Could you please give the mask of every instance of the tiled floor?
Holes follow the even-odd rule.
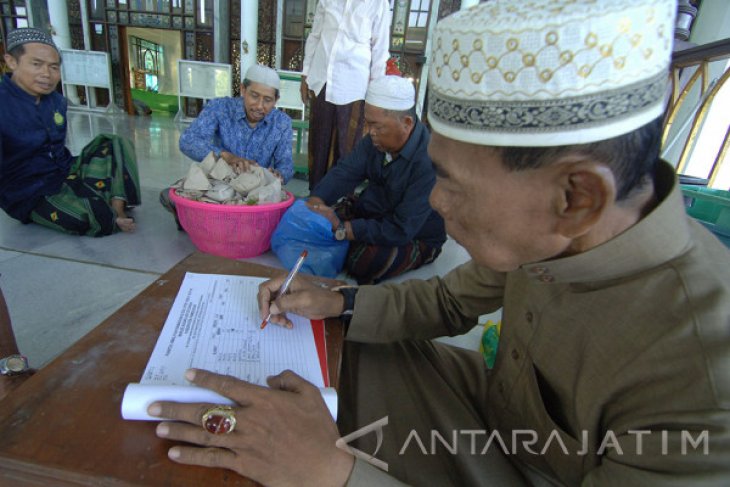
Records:
[[[99,239],[70,236],[34,225],[23,225],[0,212],[0,284],[7,300],[20,348],[37,368],[47,363],[195,249],[186,234],[178,231],[172,218],[159,204],[157,197],[160,190],[185,174],[191,161],[178,150],[178,138],[185,125],[178,125],[168,116],[137,117],[70,112],[68,148],[75,154],[98,133],[114,133],[131,138],[136,148],[144,203],[133,212],[139,230],[132,234],[120,233]],[[441,275],[469,258],[463,248],[450,239],[435,263],[403,276],[400,280]],[[286,187],[297,196],[307,196],[307,181],[293,179]],[[277,258],[270,252],[252,260],[273,266],[282,267]],[[455,342],[472,347],[479,334],[475,332]]]

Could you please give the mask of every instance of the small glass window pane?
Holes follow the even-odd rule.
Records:
[[[286,0],[284,8],[284,36],[301,38],[304,34],[304,27],[305,5],[304,0]]]
[[[90,6],[90,18],[97,20],[104,20],[104,6],[102,0],[92,0]]]
[[[212,26],[213,20],[213,0],[198,0],[198,8],[197,17],[198,25],[203,26]]]

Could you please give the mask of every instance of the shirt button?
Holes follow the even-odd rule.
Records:
[[[541,266],[535,266],[530,269],[531,273],[539,275],[546,274],[548,271],[547,267]]]
[[[525,319],[526,319],[528,323],[532,323],[534,317],[532,312],[529,311],[525,313]]]
[[[553,282],[554,281],[554,277],[551,275],[543,274],[545,275],[541,275],[537,278],[542,282],[547,283]]]
[[[511,355],[514,360],[518,360],[520,356],[520,355],[517,349],[512,349],[511,354]]]

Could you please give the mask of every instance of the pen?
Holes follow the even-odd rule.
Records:
[[[286,293],[293,279],[300,269],[308,253],[307,250],[304,250],[287,276],[278,292],[278,297]],[[262,322],[260,328],[264,329],[268,322],[271,317],[271,311],[267,316]]]

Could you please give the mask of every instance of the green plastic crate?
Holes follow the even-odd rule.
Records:
[[[726,246],[730,247],[730,191],[711,189],[703,187],[691,186],[684,186],[683,184],[682,189],[688,214],[701,222],[716,235]]]

